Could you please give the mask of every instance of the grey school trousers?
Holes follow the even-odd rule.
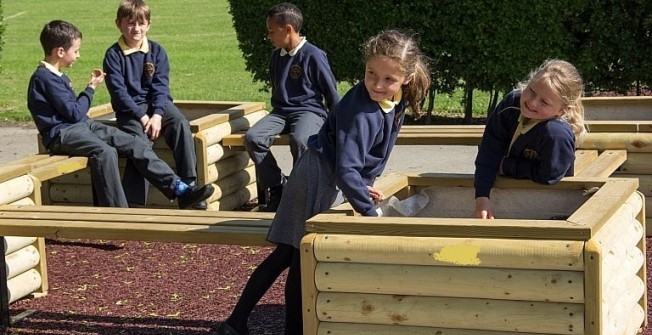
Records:
[[[195,182],[197,176],[196,167],[196,157],[193,136],[187,119],[170,100],[168,101],[162,120],[162,124],[161,137],[172,152],[175,164],[175,169],[177,174],[185,183],[190,184]],[[148,194],[149,184],[145,178],[140,173],[131,160],[128,160],[125,168],[124,179],[123,183],[127,198],[130,207],[136,207],[145,206]],[[126,113],[117,113],[116,121],[119,128],[127,133],[132,134],[140,138],[147,146],[152,147],[153,143],[144,132],[141,122]],[[140,107],[146,112],[148,105],[143,103]],[[151,117],[151,111],[147,114]]]
[[[275,136],[281,134],[288,134],[290,139],[290,149],[294,164],[298,158],[307,148],[307,141],[310,136],[317,133],[323,124],[325,119],[324,117],[315,113],[304,111],[299,112],[285,113],[280,113],[272,112],[253,125],[245,134],[244,144],[249,155],[255,165],[257,181],[260,188],[265,189],[281,184],[284,177],[278,164],[270,149]]]
[[[119,154],[127,157],[133,162],[136,169],[149,180],[167,197],[171,199],[175,197],[173,186],[174,181],[178,178],[167,164],[158,158],[151,148],[139,139],[115,128],[90,119],[73,125],[62,130],[49,149],[52,154],[60,154],[89,157],[92,181],[95,191],[95,195],[99,206],[112,207],[129,207],[121,181],[118,160]]]

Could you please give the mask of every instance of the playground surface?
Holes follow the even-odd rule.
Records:
[[[24,299],[10,305],[12,317],[31,309],[37,311],[13,326],[5,334],[96,334],[103,335],[134,334],[151,335],[155,334],[190,335],[211,334],[229,314],[252,271],[272,250],[267,247],[255,247],[90,240],[58,240],[47,240],[47,249],[50,289],[48,296],[35,299]],[[476,148],[468,146],[396,146],[385,172],[417,172],[472,173]],[[250,334],[282,334],[283,320],[283,287],[286,279],[282,275],[254,311],[250,320]],[[29,124],[0,125],[0,162],[11,161],[37,152],[36,130]],[[281,147],[274,150],[284,170],[289,169],[290,154]],[[649,327],[641,334],[652,335]]]
[[[408,146],[396,146],[391,156],[385,172],[431,172],[454,173],[473,173],[473,160],[477,152],[477,148],[469,146],[433,146],[412,145]],[[0,123],[0,162],[12,161],[37,152],[38,148],[36,139],[37,131],[32,123]],[[291,166],[291,158],[287,145],[272,148],[283,171],[289,173]]]

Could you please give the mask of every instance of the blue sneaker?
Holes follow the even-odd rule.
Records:
[[[201,202],[206,200],[213,194],[214,190],[213,186],[209,184],[202,187],[192,186],[187,189],[183,194],[177,196],[178,204],[180,209],[185,209],[192,206],[196,205]]]

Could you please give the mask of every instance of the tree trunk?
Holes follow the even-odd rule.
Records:
[[[464,98],[464,120],[465,124],[471,124],[473,116],[473,109],[472,111],[473,103],[473,88],[470,84],[466,84],[465,89]]]

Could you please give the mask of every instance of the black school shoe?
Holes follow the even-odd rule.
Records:
[[[198,210],[207,210],[207,202],[205,200],[201,200],[203,201],[198,202],[192,206],[193,209]]]
[[[276,212],[281,200],[284,188],[287,183],[287,178],[284,178],[281,184],[270,188],[269,191],[269,195],[266,206],[261,209],[262,212]]]
[[[214,190],[213,186],[209,184],[202,187],[193,186],[189,188],[186,192],[181,195],[177,196],[178,203],[179,209],[186,209],[203,201],[210,197],[213,194]]]
[[[239,332],[227,323],[223,322],[218,329],[216,335],[249,335],[248,331],[243,332]]]

